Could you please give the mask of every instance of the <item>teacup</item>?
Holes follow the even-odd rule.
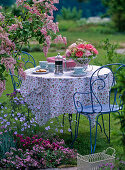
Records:
[[[83,67],[74,67],[74,74],[82,74],[84,70],[83,71]]]
[[[42,69],[48,69],[48,61],[39,61],[39,64]]]
[[[49,72],[54,72],[55,68],[55,63],[48,63],[48,66]]]

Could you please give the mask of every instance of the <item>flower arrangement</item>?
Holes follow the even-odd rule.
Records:
[[[90,43],[84,41],[80,39],[77,39],[79,40],[69,46],[67,50],[66,51],[66,56],[67,58],[71,58],[75,61],[81,64],[86,64],[86,62],[90,61],[91,58],[96,57],[96,56],[98,53],[98,52],[95,47],[91,44],[88,44]]]

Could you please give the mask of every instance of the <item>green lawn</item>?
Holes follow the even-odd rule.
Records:
[[[78,31],[76,30],[77,31],[61,32],[63,36],[66,36],[68,41],[68,45],[72,43],[78,39],[79,38],[84,39],[82,40],[88,41],[98,47],[101,41],[107,38],[108,38],[113,42],[117,43],[122,47],[124,46],[125,40],[125,34],[104,34],[79,30]],[[114,116],[111,116],[111,143],[109,144],[106,139],[106,138],[102,132],[101,134],[99,127],[98,130],[97,143],[96,152],[100,152],[107,148],[107,147],[111,146],[116,149],[116,151],[117,155],[122,154],[122,146],[120,142],[119,141],[120,135],[119,137],[120,130],[119,132],[120,126],[117,122],[117,120],[114,120]],[[89,136],[88,120],[83,116],[81,116],[80,123],[79,131],[79,135],[74,145],[74,148],[76,148],[80,154],[86,154],[90,153]],[[100,48],[98,48],[99,54],[97,58],[92,61],[91,60],[91,64],[95,64],[100,65],[106,64],[105,53],[105,51]],[[0,103],[7,100],[6,93],[11,93],[13,89],[10,77],[8,75],[8,79],[6,82],[6,89],[2,95],[0,99]],[[64,55],[65,53],[64,45],[63,47],[58,45],[59,46],[54,46],[49,50],[48,57],[55,56],[60,50],[62,55]],[[41,52],[32,52],[31,54],[34,58],[36,60],[36,64],[39,65],[39,61],[42,60],[46,60],[43,53]],[[68,129],[69,125],[68,124],[68,117],[65,124],[65,131],[65,132],[62,137],[64,138],[68,145],[70,138],[70,134],[66,129]],[[119,62],[125,62],[124,56],[119,57]],[[107,128],[108,124],[107,116],[105,116],[105,122]],[[62,121],[62,116],[60,116],[58,120]],[[75,120],[75,118],[73,115],[73,120]],[[93,130],[93,135],[94,133],[94,128]],[[75,123],[72,124],[75,125]]]

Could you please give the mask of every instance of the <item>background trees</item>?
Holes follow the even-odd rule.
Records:
[[[108,7],[108,13],[111,17],[114,22],[116,27],[118,30],[118,31],[122,32],[120,31],[125,31],[125,1],[123,0],[103,0],[103,3],[106,4],[104,5]]]

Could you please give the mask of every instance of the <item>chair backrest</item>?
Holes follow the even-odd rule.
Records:
[[[19,53],[15,51],[13,54],[16,58],[16,61],[19,62],[21,61],[24,65],[24,68],[27,69],[34,67],[36,67],[35,59],[34,59],[32,55],[27,52],[23,51],[20,52],[22,53],[17,54]],[[20,55],[21,57],[22,58],[19,57]]]
[[[28,53],[23,51],[19,54],[17,54],[19,53],[15,51],[13,54],[16,59],[17,63],[21,61],[22,62],[25,69],[30,69],[28,68],[36,67],[35,58],[34,60],[33,56]],[[14,90],[17,90],[15,89],[20,88],[22,81],[21,77],[17,74],[19,73],[15,74],[12,74],[11,70],[9,70],[13,86]],[[22,57],[19,57],[20,56]]]
[[[109,64],[102,66],[95,71],[93,73],[90,79],[90,90],[91,100],[92,108],[93,112],[96,112],[96,107],[97,105],[101,107],[100,108],[98,111],[99,112],[103,111],[103,105],[107,104],[108,105],[106,106],[110,108],[108,108],[111,112],[114,107],[114,105],[119,105],[120,103],[120,95],[117,90],[116,86],[118,79],[118,75],[124,70],[125,72],[125,64],[117,63],[113,64]]]

